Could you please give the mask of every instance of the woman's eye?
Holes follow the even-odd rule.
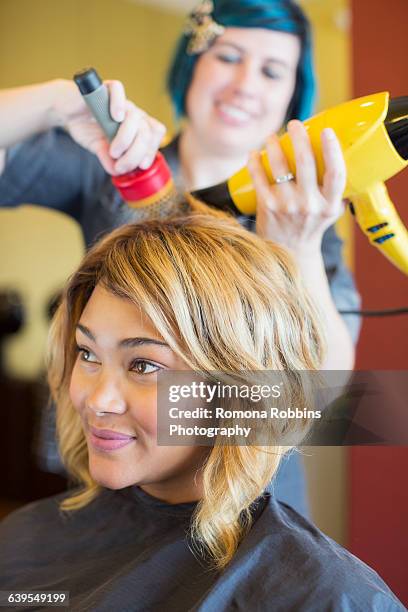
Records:
[[[240,56],[233,54],[219,54],[215,57],[221,61],[225,63],[239,63],[241,59]]]
[[[138,359],[131,363],[130,369],[138,374],[151,374],[156,372],[161,369],[159,366],[151,362],[142,359]]]
[[[84,347],[78,346],[77,345],[77,350],[79,354],[81,360],[88,363],[98,363],[98,362],[94,354],[88,349]]]
[[[277,70],[270,67],[262,67],[262,72],[267,78],[271,79],[278,80],[282,78],[282,76]]]

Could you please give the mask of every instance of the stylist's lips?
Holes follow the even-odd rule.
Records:
[[[90,443],[96,450],[111,451],[116,450],[128,445],[134,441],[137,437],[109,430],[96,428],[94,427],[90,427],[89,432],[90,432],[89,439]]]
[[[252,115],[248,111],[243,109],[236,106],[225,103],[219,103],[217,106],[218,114],[223,120],[223,121],[232,125],[245,125],[252,119]]]

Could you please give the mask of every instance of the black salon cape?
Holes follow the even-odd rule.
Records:
[[[189,547],[188,528],[194,504],[170,505],[154,498],[135,486],[116,491],[103,489],[100,495],[86,507],[67,515],[59,512],[58,503],[66,493],[33,503],[9,515],[0,525],[0,590],[70,591],[70,611],[94,610],[99,612],[126,611],[222,612],[229,611],[319,612],[330,611],[400,611],[405,609],[375,572],[330,539],[287,505],[277,502],[267,493],[256,502],[254,509],[254,523],[227,569],[222,573],[211,570],[206,562],[197,558]]]

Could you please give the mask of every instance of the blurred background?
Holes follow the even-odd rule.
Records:
[[[69,78],[82,67],[95,66],[104,79],[113,78],[123,81],[130,99],[166,124],[170,137],[177,129],[164,88],[164,77],[174,43],[183,26],[185,15],[195,3],[187,0],[0,0],[0,87],[12,87],[60,77]],[[41,380],[44,369],[43,359],[50,307],[53,299],[81,258],[83,247],[81,234],[74,221],[59,213],[27,204],[17,210],[0,210],[0,293],[3,297],[0,349],[1,416],[18,438],[18,443],[6,439],[0,459],[4,457],[0,493],[0,516],[28,500],[51,494],[64,484],[59,475],[42,471],[35,462],[36,441],[41,434],[37,416],[47,400]],[[374,567],[403,601],[408,602],[408,485],[408,448],[317,448],[304,450],[313,518],[321,529]],[[408,0],[305,0],[301,3],[313,23],[319,91],[318,110],[358,96],[388,89],[393,96],[408,95],[406,66],[408,9]],[[365,308],[399,307],[408,304],[408,281],[370,246],[347,212],[338,225],[345,242],[345,261],[354,270]],[[408,369],[408,320],[406,316],[365,320],[358,348],[357,369]],[[402,216],[408,224],[408,175],[406,171],[389,182],[390,195]]]

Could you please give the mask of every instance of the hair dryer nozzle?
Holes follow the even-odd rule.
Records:
[[[395,148],[399,154],[404,160],[408,160],[408,96],[402,96],[404,97],[395,98],[390,101],[387,115],[384,124],[390,138]]]

